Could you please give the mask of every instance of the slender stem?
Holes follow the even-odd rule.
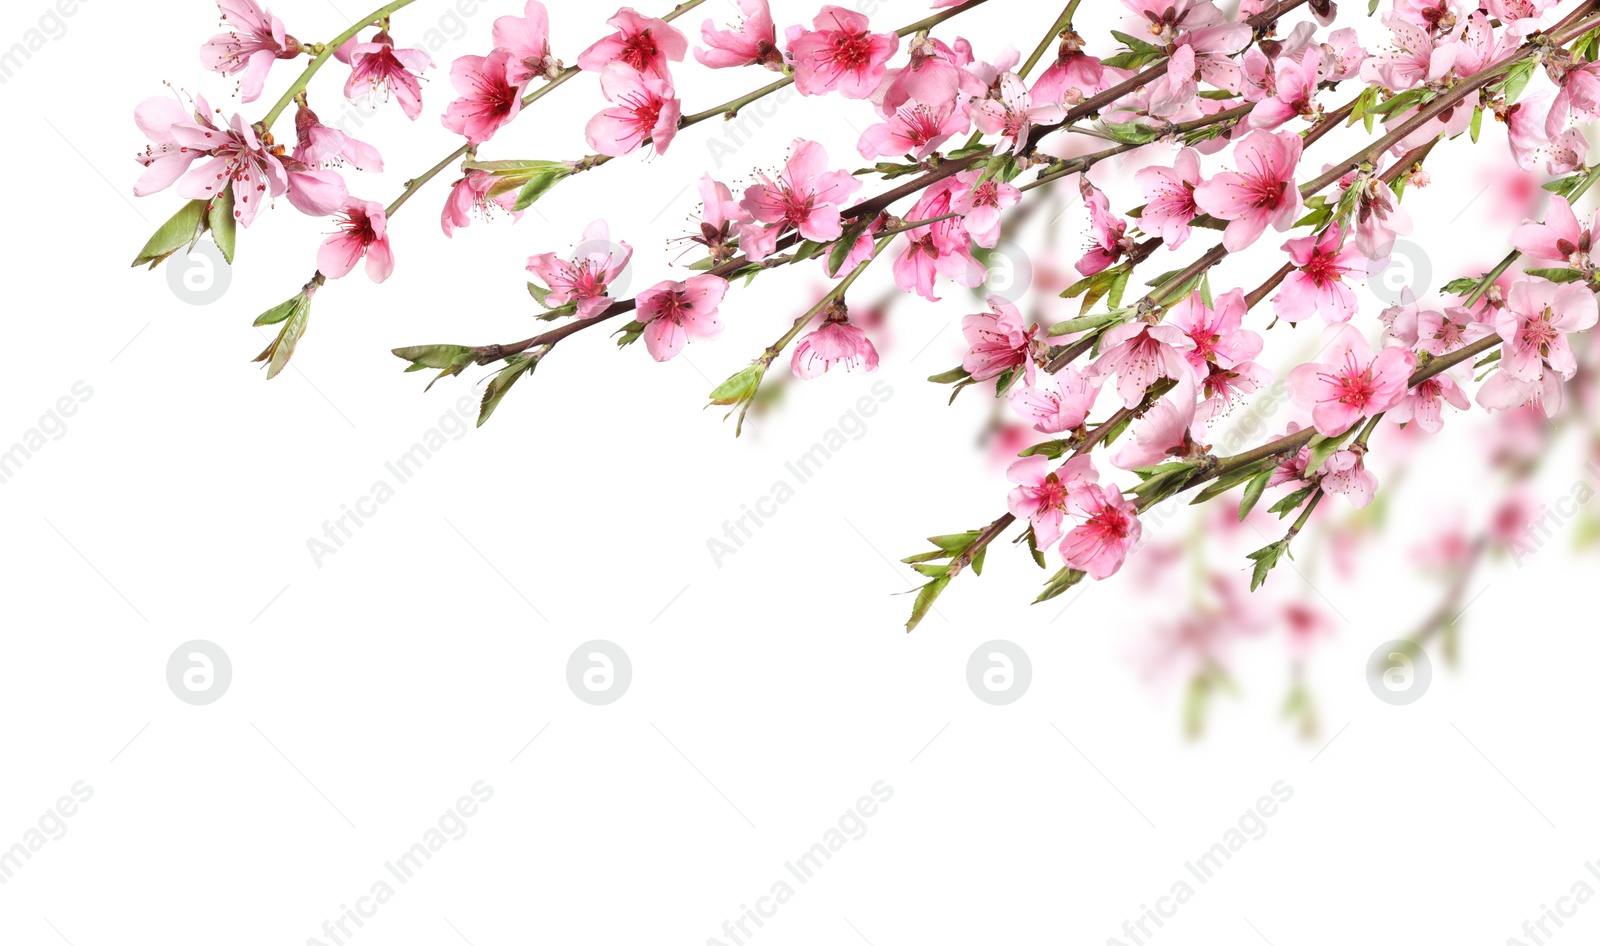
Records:
[[[1018,77],[1025,79],[1051,45],[1063,31],[1071,28],[1071,22],[1079,5],[1082,0],[1070,0],[1049,31],[1017,72]]]
[[[464,144],[427,171],[406,183],[400,196],[386,208],[386,216],[391,217],[422,187],[440,173],[470,152],[473,146]]]
[[[415,0],[392,0],[346,30],[325,45],[322,52],[315,56],[295,81],[258,124],[260,130],[269,131],[275,122],[300,93],[305,91],[310,81],[328,60],[347,42],[367,27],[385,19],[400,9],[411,4]]]
[[[680,130],[724,114],[731,118],[738,110],[768,95],[794,84],[794,76],[787,76],[747,94],[706,110],[682,117],[677,125]]]

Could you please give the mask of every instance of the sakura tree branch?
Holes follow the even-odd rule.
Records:
[[[381,22],[400,9],[411,4],[415,0],[393,0],[346,30],[322,46],[300,75],[257,125],[260,131],[267,132],[295,98],[305,91],[311,80],[338,49],[368,26]]]

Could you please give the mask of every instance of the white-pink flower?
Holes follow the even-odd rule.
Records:
[[[352,102],[365,101],[375,106],[380,96],[386,98],[391,95],[398,101],[404,114],[413,121],[420,116],[422,109],[420,78],[422,72],[433,67],[433,60],[425,50],[418,48],[396,48],[387,31],[380,31],[369,42],[361,42],[353,38],[336,52],[336,57],[352,67],[344,89],[345,97]]]
[[[624,62],[636,71],[653,75],[659,79],[670,82],[668,61],[682,61],[687,53],[688,41],[682,33],[663,20],[641,15],[629,7],[623,7],[608,22],[617,32],[594,43],[580,54],[577,61],[578,67],[586,71],[600,72],[613,62]]]
[[[808,31],[796,25],[787,32],[788,52],[794,67],[795,88],[803,95],[811,96],[837,91],[846,98],[865,99],[870,97],[885,77],[888,61],[899,48],[899,37],[894,33],[871,33],[868,17],[861,13],[832,5],[825,5],[813,20],[813,29]]]
[[[1282,245],[1296,268],[1284,278],[1278,293],[1273,296],[1274,312],[1280,319],[1296,324],[1314,313],[1320,314],[1328,323],[1348,322],[1356,313],[1358,307],[1354,291],[1343,281],[1348,274],[1356,271],[1361,255],[1357,247],[1344,245],[1342,228],[1335,222],[1318,235],[1292,239]]]
[[[1021,192],[1017,187],[994,178],[982,180],[982,171],[970,170],[955,175],[956,187],[951,190],[950,211],[960,214],[967,233],[975,244],[985,247],[993,247],[997,244],[1001,230],[1001,213],[1020,202]]]
[[[511,53],[505,49],[496,49],[487,56],[466,55],[452,63],[451,82],[461,96],[451,103],[442,119],[443,125],[453,132],[467,138],[469,144],[476,145],[488,141],[499,129],[518,115],[522,105],[522,86],[513,84],[508,77]]]
[[[953,135],[965,133],[971,125],[965,105],[952,98],[934,106],[913,101],[902,105],[889,116],[887,121],[869,126],[859,139],[858,150],[863,157],[910,155],[919,161],[925,159]]]
[[[1600,210],[1596,215],[1597,220],[1586,227],[1580,225],[1567,199],[1559,195],[1553,195],[1543,223],[1527,223],[1517,228],[1511,235],[1510,242],[1514,248],[1535,259],[1562,262],[1581,270],[1591,265],[1589,255],[1593,246],[1595,229],[1600,219]]]
[[[318,271],[328,278],[341,278],[350,273],[361,259],[365,258],[367,274],[372,281],[382,283],[393,273],[395,261],[386,232],[386,215],[382,203],[352,199],[340,213],[339,230],[325,240],[318,253]]]
[[[977,381],[990,380],[1006,371],[1023,368],[1027,385],[1034,382],[1035,368],[1031,353],[1032,340],[1039,326],[1025,328],[1022,315],[1008,300],[992,294],[987,300],[991,308],[989,312],[965,315],[962,321],[962,331],[970,347],[963,358],[963,368]]]
[[[1016,518],[1028,520],[1034,532],[1035,547],[1042,549],[1053,546],[1062,536],[1070,495],[1098,482],[1098,473],[1089,454],[1072,457],[1054,471],[1049,470],[1050,460],[1040,455],[1025,457],[1011,464],[1007,471],[1008,480],[1017,485],[1007,496],[1008,509]]]
[[[650,355],[658,362],[669,360],[679,353],[688,339],[707,340],[719,336],[723,327],[718,317],[718,308],[729,284],[722,277],[707,274],[693,276],[682,282],[664,281],[637,295],[637,320],[645,325],[642,332],[643,340]]]
[[[1009,397],[1009,402],[1015,412],[1035,430],[1044,433],[1058,433],[1074,429],[1084,424],[1093,408],[1103,381],[1097,374],[1068,367],[1054,374],[1044,374],[1032,383],[1013,392]]]
[[[441,224],[444,234],[452,238],[455,230],[469,225],[475,215],[487,220],[496,208],[510,212],[514,221],[522,219],[523,211],[513,210],[518,197],[516,189],[507,190],[496,197],[490,195],[498,180],[495,176],[484,171],[472,170],[452,186],[441,215]]]
[[[1151,325],[1141,321],[1133,321],[1112,327],[1103,334],[1101,341],[1102,353],[1094,365],[1094,372],[1103,377],[1117,375],[1117,391],[1126,407],[1133,408],[1141,403],[1150,387],[1160,378],[1181,379],[1192,374],[1185,354],[1195,345],[1182,329],[1172,325]]]
[[[615,157],[630,153],[648,141],[657,154],[664,154],[676,134],[681,114],[681,105],[670,83],[652,74],[640,72],[619,60],[606,66],[600,77],[601,91],[614,107],[603,110],[590,119],[585,130],[587,142],[599,154]]]
[[[803,380],[810,380],[820,376],[837,364],[849,372],[860,368],[865,374],[876,371],[879,364],[878,353],[864,331],[842,317],[826,319],[824,325],[801,338],[797,344],[791,360],[792,374]]]
[[[1104,580],[1119,571],[1128,554],[1138,542],[1142,533],[1136,507],[1113,488],[1089,485],[1070,493],[1069,512],[1080,523],[1062,539],[1060,550],[1067,564],[1086,573],[1095,580]]]
[[[301,49],[298,43],[286,33],[283,22],[252,0],[216,0],[227,31],[212,38],[201,50],[201,60],[206,69],[226,75],[243,74],[240,80],[241,101],[247,103],[256,101],[260,96],[269,71],[275,60],[293,58],[299,55]]]
[[[1346,432],[1360,420],[1390,410],[1406,396],[1416,359],[1410,350],[1397,347],[1388,348],[1374,356],[1364,337],[1350,325],[1339,325],[1331,329],[1328,343],[1323,349],[1331,356],[1327,362],[1303,364],[1291,371],[1287,379],[1293,402],[1300,408],[1311,412],[1318,433],[1327,437],[1335,437]]]
[[[1178,152],[1172,169],[1157,165],[1139,170],[1134,177],[1147,202],[1140,217],[1141,228],[1152,234],[1159,234],[1168,248],[1177,250],[1191,234],[1190,223],[1199,212],[1195,199],[1195,189],[1202,183],[1198,154],[1193,148],[1185,148]]]
[[[1026,148],[1031,127],[1062,121],[1067,110],[1059,104],[1051,102],[1035,105],[1030,92],[1020,78],[1010,72],[1000,76],[999,99],[989,98],[975,104],[972,110],[973,121],[984,134],[1000,134],[1001,140],[998,151],[1010,150],[1019,154]]]
[[[527,0],[523,17],[503,16],[496,19],[493,26],[493,47],[508,50],[508,80],[514,85],[525,86],[535,77],[554,78],[558,73],[557,62],[550,52],[548,11],[539,0]]]
[[[708,18],[702,26],[702,38],[708,48],[695,49],[695,56],[700,63],[710,68],[728,68],[749,65],[760,65],[770,70],[781,71],[784,65],[782,53],[777,48],[774,22],[766,0],[739,0],[738,5],[744,19],[739,28],[730,30],[717,30],[713,20]]]
[[[610,240],[608,227],[604,220],[596,220],[587,227],[577,253],[570,261],[560,260],[551,252],[529,257],[526,268],[541,279],[550,290],[543,302],[553,307],[575,304],[577,317],[584,319],[597,315],[613,302],[607,295],[610,284],[626,269],[631,258],[632,248],[628,243],[613,244]]]
[[[1598,312],[1594,293],[1583,283],[1556,284],[1542,279],[1526,278],[1513,283],[1504,307],[1495,318],[1495,329],[1504,341],[1500,371],[1524,382],[1537,382],[1552,372],[1570,381],[1579,366],[1567,340],[1567,334],[1589,330],[1596,324]]]
[[[1292,227],[1302,208],[1301,196],[1294,182],[1294,173],[1301,155],[1302,141],[1301,136],[1256,130],[1235,147],[1234,160],[1240,171],[1223,171],[1195,189],[1195,202],[1203,211],[1230,222],[1224,233],[1223,244],[1231,252],[1238,252],[1255,242],[1269,225],[1281,232]]]
[[[1189,456],[1194,452],[1195,438],[1196,424],[1197,395],[1195,381],[1185,376],[1170,393],[1159,401],[1131,426],[1129,439],[1111,459],[1112,465],[1125,470],[1157,465],[1172,459]]]
[[[746,189],[741,205],[758,225],[746,225],[741,228],[740,246],[749,260],[760,260],[772,254],[780,231],[793,227],[803,238],[821,243],[836,239],[842,234],[841,211],[843,203],[862,186],[862,182],[845,170],[827,170],[828,158],[823,146],[816,142],[796,138],[783,171],[775,181],[761,173],[760,182]]]

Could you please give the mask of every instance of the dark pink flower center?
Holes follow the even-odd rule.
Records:
[[[1374,398],[1377,392],[1377,384],[1372,374],[1370,365],[1364,366],[1358,364],[1353,354],[1347,354],[1345,364],[1342,371],[1335,375],[1321,375],[1323,379],[1334,388],[1335,393],[1333,397],[1324,399],[1324,402],[1331,400],[1361,409]]]
[[[1340,282],[1347,268],[1338,264],[1336,254],[1320,252],[1315,252],[1306,265],[1302,267],[1302,271],[1320,288],[1325,288],[1332,284]]]
[[[637,71],[643,72],[659,57],[659,49],[648,29],[626,38],[619,59],[627,63]]]

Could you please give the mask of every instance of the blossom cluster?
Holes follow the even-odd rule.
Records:
[[[148,142],[136,195],[172,188],[200,209],[180,240],[154,238],[139,262],[156,262],[209,228],[226,247],[275,198],[332,223],[302,295],[261,318],[286,325],[267,357],[278,370],[303,331],[311,291],[361,265],[378,282],[394,271],[390,216],[442,170],[460,167],[440,210],[446,236],[482,217],[520,214],[549,189],[639,151],[665,152],[691,128],[787,86],[862,115],[857,153],[874,167],[854,173],[813,138],[793,136],[781,168],[734,179],[700,176],[698,226],[680,236],[705,258],[627,298],[614,292],[635,253],[602,219],[588,223],[571,253],[540,245],[525,264],[551,330],[511,344],[417,346],[395,354],[449,377],[474,364],[499,366],[485,394],[483,418],[565,338],[625,314],[621,345],[639,340],[655,362],[719,335],[738,279],[809,264],[831,289],[775,343],[711,395],[744,414],[779,354],[797,380],[879,367],[873,324],[852,315],[846,293],[881,255],[903,297],[939,303],[947,285],[978,292],[989,277],[983,260],[1032,191],[1071,186],[1082,199],[1085,237],[1063,296],[1083,299],[1076,314],[1038,305],[1036,318],[999,294],[960,321],[967,352],[938,382],[987,387],[1031,439],[1009,465],[1006,515],[908,560],[926,579],[911,623],[1014,522],[1039,563],[1059,564],[1042,597],[1117,574],[1142,540],[1149,508],[1198,487],[1207,499],[1241,489],[1236,512],[1246,517],[1267,490],[1284,490],[1272,510],[1298,519],[1283,539],[1252,555],[1259,585],[1329,494],[1364,508],[1380,485],[1366,460],[1380,426],[1437,434],[1457,412],[1557,411],[1580,365],[1571,337],[1596,325],[1594,221],[1581,220],[1573,206],[1596,178],[1585,130],[1600,113],[1600,16],[1585,3],[1550,0],[1391,0],[1363,42],[1352,0],[1243,0],[1231,16],[1211,0],[1122,0],[1117,44],[1092,53],[1069,3],[1028,58],[1014,48],[980,50],[946,25],[985,2],[1034,13],[1016,0],[939,0],[926,19],[897,30],[834,4],[781,31],[766,0],[738,0],[739,24],[703,23],[697,44],[673,23],[705,0],[690,0],[659,19],[623,6],[568,65],[554,55],[548,10],[537,0],[494,22],[488,51],[455,59],[441,122],[461,143],[390,205],[353,197],[345,173],[383,168],[378,149],[318,121],[308,82],[330,58],[348,67],[343,97],[372,105],[391,100],[417,120],[429,54],[395,45],[390,22],[410,1],[398,0],[328,44],[301,42],[255,0],[218,0],[226,30],[203,46],[202,64],[237,79],[241,103],[258,101],[277,62],[308,57],[307,69],[260,122],[213,110],[204,99],[150,98],[134,114]],[[1552,191],[1547,211],[1508,233],[1513,252],[1499,268],[1451,282],[1438,302],[1415,297],[1365,313],[1357,289],[1414,229],[1405,196],[1427,187],[1432,153],[1490,138],[1504,127],[1503,163]],[[500,131],[558,86],[586,73],[598,108],[583,129],[592,154],[576,160],[485,160]],[[1266,356],[1267,306],[1279,334],[1319,335],[1316,356],[1280,374],[1297,415],[1274,441],[1228,457],[1216,451],[1216,426],[1281,380]],[[747,71],[776,81],[705,111],[685,113],[673,72],[688,68]],[[1248,252],[1276,271],[1263,285],[1214,291],[1210,269],[1226,256]],[[1153,280],[1142,299],[1124,299],[1134,272],[1150,258],[1209,242],[1201,257]],[[1363,126],[1368,136],[1355,154],[1311,157],[1333,130]],[[1121,183],[1100,164],[1138,150],[1141,169]],[[295,145],[277,145],[271,126],[293,104]],[[1061,131],[1088,131],[1105,149],[1083,152]]]

